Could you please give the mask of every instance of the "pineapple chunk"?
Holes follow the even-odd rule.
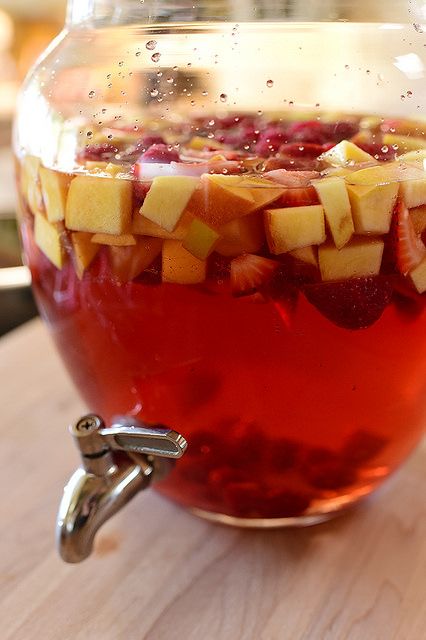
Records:
[[[305,206],[266,210],[264,213],[264,220],[267,239],[270,251],[276,255],[296,249],[313,245],[317,245],[323,243],[326,239],[324,215],[324,208],[320,205]]]
[[[188,214],[184,213],[173,232],[168,232],[157,224],[146,218],[139,213],[138,209],[133,216],[131,230],[132,234],[156,237],[166,239],[183,240],[188,230],[188,228],[193,218]]]
[[[313,266],[318,267],[318,254],[317,247],[311,246],[293,250],[289,252],[289,255],[302,262],[309,264]]]
[[[70,184],[66,206],[65,217],[66,227],[73,230],[95,233],[102,233],[119,235],[127,232],[130,226],[132,207],[132,183],[126,180],[111,178],[101,178],[87,175],[75,177]]]
[[[426,205],[424,205],[419,207],[413,208],[409,211],[410,217],[416,234],[421,235],[426,229]]]
[[[42,214],[36,212],[35,217],[34,235],[36,244],[39,248],[55,267],[62,270],[65,260],[65,253],[62,241],[62,235],[63,231],[62,226],[54,223],[50,223]]]
[[[58,222],[64,220],[67,195],[69,186],[71,180],[71,176],[44,167],[40,167],[39,172],[41,187],[47,218],[49,222]]]
[[[174,232],[185,209],[199,182],[199,178],[183,176],[159,176],[154,179],[141,207],[140,212],[144,217],[158,225],[169,232]]]
[[[404,152],[414,151],[426,148],[426,139],[420,137],[406,136],[395,134],[388,133],[383,135],[383,144],[389,146],[396,146],[400,150]]]
[[[265,241],[265,234],[263,220],[263,215],[260,211],[232,220],[218,229],[220,237],[215,247],[215,251],[224,256],[235,257],[243,253],[255,253],[261,249]]]
[[[91,242],[95,244],[102,244],[112,246],[131,246],[136,245],[136,241],[135,237],[131,234],[112,235],[110,234],[98,233],[93,235]]]
[[[373,186],[375,185],[347,185],[347,189],[352,210],[352,213],[356,234],[372,234],[379,235],[388,233],[390,229],[392,214],[398,193],[398,182]]]
[[[410,270],[409,276],[412,282],[417,290],[420,294],[426,292],[426,258],[423,258],[419,265],[417,265],[411,272]]]
[[[99,246],[91,242],[92,234],[83,232],[73,232],[71,235],[71,240],[74,252],[73,254],[76,273],[79,279],[82,279],[85,270],[89,267],[99,250]]]
[[[205,260],[213,251],[217,242],[220,237],[220,234],[198,219],[194,219],[189,227],[188,231],[183,243],[183,247],[199,260]]]
[[[39,212],[43,212],[43,200],[39,178],[40,160],[34,156],[29,155],[24,157],[22,163],[21,184],[22,192],[28,203],[30,210],[34,215]]]
[[[315,182],[314,185],[321,203],[324,208],[325,216],[335,243],[336,247],[340,249],[348,243],[354,232],[354,226],[351,211],[351,207],[344,180],[340,177],[329,177]]]
[[[164,240],[162,256],[162,278],[164,282],[183,284],[195,284],[203,282],[206,278],[207,266],[207,261],[196,258],[183,247],[181,242],[174,240]]]
[[[324,153],[320,156],[320,159],[330,164],[338,166],[343,166],[351,162],[353,163],[370,162],[377,164],[377,160],[372,156],[350,141],[343,140],[328,151]]]
[[[331,245],[324,245],[320,247],[318,251],[319,265],[323,281],[342,280],[357,277],[363,277],[377,275],[380,271],[381,264],[384,247],[384,242],[379,239],[366,239],[364,240],[355,240],[341,249],[340,250]]]

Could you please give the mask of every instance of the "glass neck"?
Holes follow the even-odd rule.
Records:
[[[207,21],[233,21],[237,22],[254,21],[294,20],[299,21],[334,21],[343,20],[361,22],[417,22],[424,23],[426,19],[426,0],[377,0],[373,3],[369,0],[292,0],[113,0],[68,0],[67,26],[113,26],[129,24],[146,24]]]

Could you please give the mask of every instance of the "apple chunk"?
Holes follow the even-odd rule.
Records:
[[[415,233],[420,236],[426,229],[426,205],[424,205],[419,207],[413,208],[409,210],[409,214],[412,222]]]
[[[137,238],[136,244],[132,246],[109,246],[109,252],[111,269],[116,278],[122,283],[129,282],[138,276],[151,265],[161,252],[163,240],[158,238],[143,238]]]
[[[309,247],[305,247],[298,249],[292,250],[289,254],[297,260],[313,266],[318,268],[318,260],[317,247],[311,246],[307,246]]]
[[[377,160],[372,156],[350,141],[343,140],[328,151],[324,153],[320,156],[320,159],[334,166],[343,166],[351,162],[354,163],[368,162],[377,163]]]
[[[198,219],[194,219],[190,225],[186,236],[183,242],[183,247],[199,260],[205,260],[213,251],[217,242],[220,237],[219,233]]]
[[[73,230],[95,233],[102,233],[119,235],[127,232],[130,226],[132,207],[132,185],[130,181],[121,179],[86,176],[76,176],[70,184],[66,206],[65,217],[66,227]]]
[[[100,244],[112,246],[132,246],[136,244],[136,238],[131,234],[125,234],[117,235],[98,233],[92,236],[91,242],[95,244]]]
[[[94,244],[91,242],[92,234],[83,232],[73,232],[71,235],[71,242],[74,250],[73,255],[76,273],[79,279],[82,279],[85,270],[88,268],[100,249],[99,245]]]
[[[195,177],[181,176],[159,176],[154,179],[140,210],[140,214],[149,220],[155,223],[170,233],[175,230],[184,211],[199,182],[199,178]]]
[[[164,282],[183,284],[195,284],[203,282],[206,278],[207,262],[199,259],[194,256],[182,246],[181,242],[174,240],[164,240],[162,256],[162,278]]]
[[[426,293],[426,258],[424,258],[411,272],[410,270],[409,276],[412,282],[419,293]]]
[[[138,210],[134,212],[131,228],[132,234],[155,237],[167,239],[183,240],[188,231],[189,226],[193,219],[189,214],[184,213],[178,223],[174,231],[171,232],[167,231],[155,223],[141,215]]]
[[[222,226],[218,230],[220,237],[215,247],[215,251],[224,256],[235,257],[243,253],[255,253],[261,249],[265,241],[265,234],[263,222],[263,214],[259,211],[233,220]]]
[[[265,229],[270,252],[276,255],[296,249],[313,245],[317,245],[323,243],[326,239],[324,215],[324,208],[320,205],[306,206],[266,210],[264,214]]]
[[[356,234],[368,234],[379,235],[388,233],[390,229],[392,214],[398,194],[399,184],[395,182],[393,183],[378,185],[347,185],[347,189],[352,210],[352,213]]]
[[[380,239],[366,239],[364,240],[355,240],[341,249],[340,250],[331,245],[324,245],[319,248],[318,253],[319,265],[323,281],[341,280],[358,277],[377,275],[380,271],[384,247],[384,242]]]
[[[400,193],[407,207],[412,208],[426,204],[426,177],[419,179],[411,179],[403,180],[400,185]]]
[[[33,214],[43,211],[43,200],[39,178],[39,171],[41,164],[39,158],[29,155],[23,158],[21,170],[21,187],[23,194],[27,201],[30,209]]]
[[[415,137],[407,135],[401,135],[388,133],[383,135],[383,145],[394,146],[400,150],[407,152],[413,151],[426,148],[426,139],[419,137]]]
[[[62,225],[51,223],[40,213],[36,213],[35,218],[34,235],[36,244],[39,248],[55,267],[62,269],[65,259],[65,253],[62,240],[62,236],[63,230]]]
[[[69,186],[71,180],[71,176],[66,174],[43,167],[40,167],[39,172],[41,187],[47,218],[49,222],[58,222],[64,220],[67,195]]]
[[[325,216],[329,226],[336,247],[340,249],[348,243],[354,232],[354,226],[351,211],[351,207],[344,180],[340,177],[329,177],[315,182],[314,186],[318,194],[320,201],[324,208]]]

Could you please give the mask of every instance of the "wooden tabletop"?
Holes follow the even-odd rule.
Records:
[[[426,446],[421,447],[408,463],[376,496],[356,511],[326,524],[303,530],[243,531],[209,524],[174,506],[151,491],[141,494],[121,513],[108,523],[99,535],[94,555],[82,565],[68,566],[59,560],[54,547],[54,521],[62,487],[79,460],[65,427],[85,410],[67,377],[43,327],[37,320],[0,340],[0,521],[2,526],[0,552],[0,636],[2,640],[421,640],[426,639]]]

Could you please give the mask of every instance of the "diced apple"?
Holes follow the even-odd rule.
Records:
[[[271,180],[254,177],[246,177],[248,178],[243,178],[239,184],[239,187],[244,188],[249,188],[255,203],[253,210],[257,210],[263,208],[279,199],[285,193],[285,188],[276,187]]]
[[[97,233],[92,236],[91,242],[95,244],[100,244],[112,246],[131,246],[136,245],[136,240],[134,235],[130,234],[126,234],[116,235],[101,233]]]
[[[319,248],[318,253],[319,265],[323,281],[342,280],[357,277],[363,277],[377,275],[380,271],[381,264],[384,247],[384,242],[379,239],[366,239],[364,240],[355,240],[341,249],[338,249],[332,245],[324,245]]]
[[[190,214],[184,213],[182,216],[173,232],[168,232],[157,224],[146,218],[140,214],[139,210],[134,212],[131,229],[132,234],[156,237],[167,239],[183,240],[193,219],[193,218]]]
[[[29,155],[23,158],[21,170],[21,186],[23,194],[27,201],[30,209],[33,214],[44,211],[44,207],[39,176],[40,162],[39,158]]]
[[[99,245],[94,244],[91,242],[92,234],[83,232],[73,232],[71,235],[71,240],[73,248],[74,265],[78,278],[82,279],[84,272],[90,265],[100,249]]]
[[[426,148],[426,140],[425,138],[409,136],[388,133],[383,135],[383,144],[389,146],[394,146],[401,152],[406,152],[413,151]]]
[[[367,162],[377,163],[377,160],[372,156],[350,141],[343,140],[326,152],[321,155],[320,159],[330,164],[339,166],[351,163]]]
[[[406,205],[409,209],[426,204],[426,177],[419,179],[411,179],[403,180],[400,184],[400,193]]]
[[[414,268],[409,274],[411,280],[417,290],[420,294],[426,292],[426,258],[424,258],[419,265]]]
[[[366,129],[373,131],[378,131],[383,123],[383,118],[376,116],[365,116],[361,118],[359,124],[359,128],[362,130]]]
[[[159,176],[154,179],[140,210],[141,215],[150,220],[169,232],[173,232],[176,228],[186,207],[199,183],[199,178],[184,176]]]
[[[262,212],[257,212],[235,219],[220,227],[218,231],[221,236],[215,247],[215,251],[224,256],[231,257],[235,257],[243,253],[255,253],[261,249],[265,242],[265,235]]]
[[[191,149],[197,150],[201,151],[205,149],[206,147],[210,149],[223,149],[225,146],[221,143],[213,139],[207,138],[200,136],[193,136],[189,142],[187,146]]]
[[[116,278],[122,283],[128,282],[134,279],[149,267],[160,254],[162,248],[163,240],[159,238],[144,238],[138,238],[134,246],[109,247],[111,269]]]
[[[35,213],[35,224],[34,231],[35,243],[39,248],[55,267],[62,269],[65,259],[65,253],[62,240],[63,226],[56,223],[51,223],[40,213]]]
[[[206,260],[208,256],[212,253],[219,238],[220,238],[220,234],[200,220],[194,219],[190,225],[186,236],[183,242],[183,247],[199,260]]]
[[[106,172],[106,169],[109,164],[108,162],[102,161],[86,161],[84,166],[87,171],[95,173]]]
[[[398,155],[398,161],[407,163],[412,164],[421,169],[426,169],[426,149],[417,149],[419,150],[410,151],[404,154]]]
[[[317,247],[312,246],[308,246],[290,251],[289,255],[302,262],[309,264],[313,266],[318,267],[318,251]]]
[[[132,203],[132,185],[130,181],[113,178],[102,178],[84,175],[75,177],[70,184],[66,206],[65,217],[66,227],[73,230],[95,233],[103,233],[119,235],[128,232],[131,223]]]
[[[199,259],[194,256],[182,246],[181,242],[174,240],[164,240],[162,256],[162,278],[164,282],[183,284],[195,284],[203,282],[206,278],[207,262]]]
[[[392,214],[398,193],[399,184],[396,182],[391,183],[374,186],[372,185],[347,185],[347,189],[351,206],[354,225],[356,234],[368,234],[379,235],[388,233],[390,229]]]
[[[129,167],[125,165],[118,164],[112,163],[108,163],[105,168],[105,171],[111,175],[112,177],[116,177],[120,174],[129,174]]]
[[[320,205],[305,206],[267,210],[264,213],[264,220],[267,240],[271,253],[276,255],[296,249],[323,243],[326,239],[324,213],[324,208]]]
[[[58,222],[64,220],[67,195],[69,186],[72,176],[40,166],[39,172],[41,187],[46,213],[47,218],[49,222]]]
[[[419,236],[426,230],[426,205],[424,205],[419,207],[413,208],[409,210],[409,214],[412,222],[415,233]]]
[[[232,220],[248,214],[257,208],[257,203],[252,193],[253,189],[240,186],[242,180],[240,176],[210,175],[203,175],[199,185],[193,194],[188,204],[187,210],[196,217],[200,219],[213,228],[217,229],[221,226]]]
[[[388,162],[377,166],[364,168],[350,173],[344,178],[347,184],[374,186],[394,182],[400,182],[405,180],[422,179],[425,175],[423,171],[417,167],[406,163],[397,161],[398,162]]]
[[[319,197],[320,201],[324,208],[325,216],[329,226],[336,247],[340,249],[348,243],[354,232],[354,226],[352,218],[350,203],[344,180],[340,177],[330,177],[315,182],[314,186]]]

